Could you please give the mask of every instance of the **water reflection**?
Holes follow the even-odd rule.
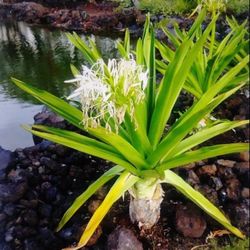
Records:
[[[32,123],[33,117],[36,112],[40,110],[40,106],[37,106],[38,102],[31,97],[14,86],[9,80],[12,76],[30,83],[35,86],[49,91],[58,96],[62,97],[69,94],[71,85],[64,83],[64,80],[72,78],[69,65],[73,64],[78,67],[85,61],[79,51],[72,46],[67,39],[64,33],[59,31],[51,31],[44,28],[34,27],[30,27],[20,21],[19,23],[0,23],[0,145],[6,148],[12,149],[25,146],[32,144],[31,137],[20,129],[19,124],[24,123]],[[116,57],[114,41],[109,38],[99,37],[95,37],[98,47],[105,57]]]

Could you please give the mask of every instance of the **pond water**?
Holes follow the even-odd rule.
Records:
[[[10,77],[14,77],[46,90],[60,97],[67,96],[70,92],[71,86],[63,81],[72,78],[70,68],[70,63],[78,67],[85,62],[83,57],[78,50],[74,48],[67,39],[64,32],[56,30],[52,31],[48,29],[39,27],[31,27],[26,24],[21,22],[15,23],[0,23],[0,144],[3,148],[13,150],[16,148],[29,146],[33,145],[32,136],[20,127],[21,124],[32,124],[34,115],[42,110],[42,105],[30,96],[19,89],[11,83]],[[95,40],[104,57],[116,57],[116,52],[114,39],[103,37],[95,36]],[[83,39],[87,37],[82,36]]]

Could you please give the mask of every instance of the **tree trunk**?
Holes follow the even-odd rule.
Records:
[[[140,181],[140,182],[136,183],[134,187],[130,191],[130,203],[129,210],[130,218],[133,223],[138,223],[139,228],[145,229],[149,229],[153,227],[158,221],[160,217],[160,208],[163,198],[163,191],[160,184],[154,179],[150,178],[150,179]]]

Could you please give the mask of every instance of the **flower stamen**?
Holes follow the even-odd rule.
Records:
[[[137,64],[132,55],[131,55],[129,60],[121,59],[110,59],[106,65],[103,59],[98,60],[92,67],[82,66],[82,70],[81,74],[76,76],[74,80],[65,81],[69,83],[76,83],[77,87],[67,99],[77,99],[81,103],[83,114],[83,123],[85,127],[96,127],[101,125],[104,123],[106,128],[109,130],[111,129],[110,121],[114,122],[114,125],[116,132],[119,125],[124,122],[126,111],[130,115],[132,120],[134,120],[134,114],[135,106],[141,102],[145,97],[144,91],[147,85],[148,79],[148,75],[147,71],[144,71],[142,66]]]

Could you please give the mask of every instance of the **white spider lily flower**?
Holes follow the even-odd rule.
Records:
[[[144,91],[147,85],[148,79],[148,75],[147,71],[144,71],[142,66],[137,64],[131,55],[129,60],[121,59],[110,59],[107,64],[101,59],[99,60],[90,68],[86,66],[82,66],[81,74],[77,75],[73,80],[64,81],[70,83],[76,83],[77,87],[68,98],[77,100],[81,103],[83,114],[83,123],[85,127],[96,127],[104,124],[108,130],[111,130],[110,120],[114,124],[116,133],[118,130],[118,126],[124,121],[126,112],[130,115],[132,120],[134,120],[134,113],[135,105],[139,103],[144,99],[145,95]]]

